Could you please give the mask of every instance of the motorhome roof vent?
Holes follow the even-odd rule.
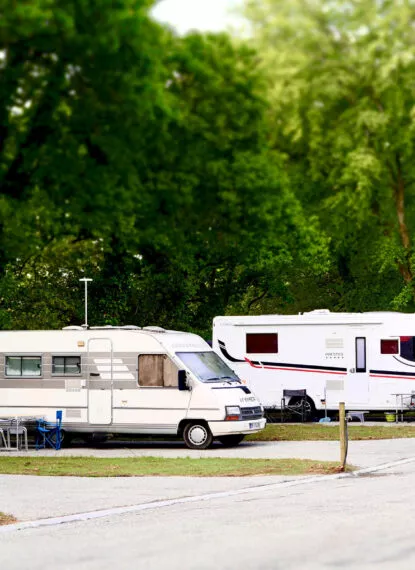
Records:
[[[62,330],[75,330],[80,331],[78,330],[83,330],[85,329],[81,326],[78,326],[74,325],[72,326],[67,326],[62,328]]]
[[[156,326],[146,326],[145,328],[144,326],[142,330],[153,332],[164,333],[167,331],[164,328]]]
[[[141,330],[141,327],[134,325],[126,325],[119,327],[124,330]]]
[[[322,314],[322,315],[326,314],[330,314],[330,310],[326,309],[319,309],[311,311],[303,313],[306,314]]]

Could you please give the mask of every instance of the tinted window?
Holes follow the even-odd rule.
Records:
[[[23,357],[17,356],[18,357],[12,356],[14,357],[6,357],[6,366],[5,368],[6,376],[27,376],[31,377],[36,376],[41,376],[41,357],[35,357],[27,356]]]
[[[71,375],[79,375],[81,371],[81,360],[79,356],[53,356],[52,359],[52,374]]]
[[[406,360],[415,361],[414,346],[414,337],[410,336],[401,336],[400,339],[400,356]]]
[[[246,353],[278,353],[278,333],[248,333],[246,336]]]
[[[397,339],[383,339],[385,340],[381,340],[381,354],[398,354],[399,352],[399,343]]]
[[[366,372],[366,337],[358,337],[355,339],[356,357],[356,372]]]
[[[9,376],[21,376],[21,357],[6,357],[6,375]]]

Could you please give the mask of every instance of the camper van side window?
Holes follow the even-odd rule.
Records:
[[[6,356],[5,373],[6,376],[19,376],[34,377],[41,376],[42,372],[41,361],[41,357],[25,356]]]
[[[178,371],[177,367],[167,355],[163,354],[143,354],[138,356],[138,384],[142,387],[178,387]]]
[[[414,344],[415,337],[409,336],[400,336],[400,356],[405,359],[411,361],[415,361],[415,355]]]
[[[263,354],[270,353],[278,353],[278,333],[246,333],[246,353],[259,353]]]
[[[384,339],[382,340],[381,341],[381,354],[398,354],[399,352],[399,343],[397,339]]]
[[[52,374],[61,375],[79,375],[81,372],[81,361],[80,356],[52,356]]]

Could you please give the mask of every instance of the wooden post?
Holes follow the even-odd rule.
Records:
[[[346,423],[345,410],[345,403],[340,401],[339,406],[339,424],[340,440],[340,444],[341,464],[344,470],[346,459],[347,446],[346,441],[346,428],[345,421]]]

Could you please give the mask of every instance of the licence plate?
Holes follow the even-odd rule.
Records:
[[[249,429],[259,429],[260,427],[260,422],[253,422],[249,423]]]

